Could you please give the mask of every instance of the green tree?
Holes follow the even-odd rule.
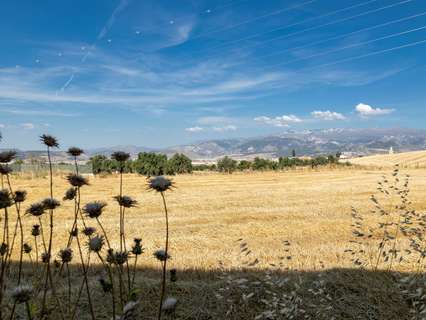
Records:
[[[183,154],[178,154],[178,153],[172,156],[168,161],[168,167],[167,169],[169,174],[179,174],[192,173],[193,169],[192,164],[192,162],[190,158]]]
[[[251,162],[246,160],[243,160],[238,163],[238,170],[243,171],[250,170],[252,168],[252,164]]]
[[[91,156],[89,163],[92,167],[92,173],[96,175],[97,174],[104,172],[105,168],[105,161],[107,160],[106,156],[102,155],[96,155],[92,157]]]
[[[217,164],[217,168],[219,172],[224,172],[231,173],[235,171],[237,167],[237,161],[227,156],[225,156],[225,157],[219,160]]]
[[[170,172],[166,169],[168,169],[168,165],[167,156],[163,154],[159,154],[152,152],[144,152],[138,154],[138,158],[133,162],[133,170],[138,173],[142,175],[151,176],[163,175]]]

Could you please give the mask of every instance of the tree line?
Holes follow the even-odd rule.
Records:
[[[349,163],[343,163],[339,162],[341,154],[322,156],[311,158],[287,157],[281,157],[277,160],[273,160],[257,157],[252,161],[244,160],[238,161],[226,156],[222,158],[215,164],[203,164],[193,165],[191,159],[185,155],[178,153],[169,158],[164,154],[149,152],[138,153],[138,158],[131,160],[127,160],[124,164],[123,173],[136,173],[147,176],[168,175],[191,173],[194,171],[215,171],[229,173],[237,171],[255,171],[282,170],[297,167],[310,167],[314,168],[327,165],[349,165]],[[96,155],[89,160],[94,174],[118,172],[122,165],[115,160],[102,155]]]

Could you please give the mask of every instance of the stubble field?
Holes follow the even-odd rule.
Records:
[[[197,269],[203,271],[217,268],[219,261],[228,269],[240,264],[237,240],[242,238],[247,242],[252,252],[260,261],[258,267],[266,268],[281,255],[282,243],[285,239],[291,243],[293,267],[302,270],[315,270],[319,268],[350,267],[350,263],[344,253],[351,238],[351,206],[366,214],[373,208],[369,199],[371,195],[377,193],[376,186],[381,176],[389,171],[353,169],[324,169],[315,171],[300,171],[226,174],[202,174],[184,175],[173,177],[177,189],[166,194],[170,213],[172,267],[180,269]],[[152,252],[164,246],[164,217],[160,195],[147,190],[145,177],[127,174],[124,178],[124,194],[134,197],[138,202],[138,207],[126,211],[126,233],[128,238],[141,237],[147,252],[140,263],[152,267],[159,265],[152,257]],[[96,200],[106,201],[109,205],[101,217],[108,234],[118,236],[111,239],[113,247],[118,245],[119,209],[112,197],[118,194],[119,178],[115,175],[104,177],[90,177],[90,186],[82,188],[82,204]],[[412,207],[418,211],[426,211],[426,169],[404,170],[403,174],[411,174],[410,184]],[[55,244],[65,243],[73,221],[73,202],[65,202],[55,213]],[[28,191],[28,204],[48,197],[48,178],[27,179],[16,177],[13,182],[15,186]],[[65,176],[56,175],[54,181],[56,198],[61,198],[68,187]],[[37,222],[33,217],[25,216],[24,225],[30,227]],[[30,235],[29,229],[25,234]]]

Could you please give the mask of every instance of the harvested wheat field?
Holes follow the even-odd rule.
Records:
[[[351,159],[350,162],[357,165],[367,166],[371,166],[385,168],[389,168],[397,164],[404,168],[426,168],[426,151],[415,151],[413,152],[409,152],[393,154],[388,154],[369,156],[355,159]]]
[[[236,254],[236,240],[242,238],[246,240],[254,253],[261,261],[260,267],[266,268],[278,255],[283,240],[291,241],[296,267],[303,270],[315,270],[324,264],[326,268],[349,266],[343,254],[351,235],[351,206],[363,211],[372,210],[369,198],[376,190],[376,185],[384,171],[352,170],[332,170],[221,174],[203,174],[183,175],[172,177],[177,188],[166,194],[170,211],[171,249],[173,256],[172,266],[178,268],[192,268],[207,270],[217,267],[220,260],[227,268],[239,263]],[[129,238],[142,237],[148,254],[145,262],[151,267],[157,263],[150,258],[150,253],[163,246],[163,215],[161,198],[158,194],[147,190],[146,178],[135,175],[126,175],[124,179],[124,194],[134,197],[139,202],[138,207],[126,211],[126,232]],[[112,247],[118,246],[118,206],[112,197],[118,194],[119,176],[90,177],[90,186],[82,188],[82,204],[96,200],[106,201],[108,206],[101,219],[108,233],[117,235],[111,242]],[[73,221],[73,202],[64,202],[54,215],[58,225],[54,243],[62,243],[66,240]],[[403,171],[412,175],[412,194],[411,199],[416,210],[426,210],[426,170]],[[28,204],[48,197],[48,179],[15,179],[14,184],[28,191]],[[55,176],[54,182],[55,188],[54,197],[60,199],[68,188],[65,176]],[[25,225],[30,226],[38,221],[29,216]]]
[[[351,206],[363,214],[366,221],[377,221],[368,214],[375,208],[370,196],[377,193],[377,184],[384,174],[392,175],[392,170],[368,170],[351,167],[275,172],[223,174],[211,173],[173,176],[176,189],[165,193],[170,219],[170,268],[177,268],[179,282],[171,284],[170,290],[179,300],[179,308],[173,317],[180,319],[284,319],[291,318],[300,319],[409,319],[411,310],[406,298],[392,279],[406,277],[402,274],[387,272],[387,264],[381,263],[376,270],[370,266],[365,270],[354,265],[347,251],[352,245]],[[145,253],[139,258],[136,281],[140,289],[143,308],[154,318],[158,296],[159,263],[153,257],[153,252],[164,247],[164,214],[160,194],[147,190],[146,178],[135,175],[124,175],[124,194],[134,197],[138,202],[138,207],[126,209],[126,237],[130,243],[134,237],[142,237]],[[119,247],[119,208],[113,198],[118,193],[119,175],[101,177],[89,177],[90,186],[81,188],[82,205],[93,200],[104,200],[109,204],[100,218],[108,234],[117,236],[110,239],[112,247]],[[426,211],[426,169],[407,169],[398,174],[403,182],[406,173],[410,175],[410,192],[411,207],[420,213]],[[29,191],[25,207],[48,196],[49,179],[11,176],[14,187]],[[55,244],[66,244],[73,221],[73,202],[64,202],[55,212]],[[419,271],[417,260],[408,258],[406,263],[394,264],[392,272],[400,271],[409,274]],[[55,175],[54,180],[54,197],[61,199],[68,186],[64,175]],[[33,243],[30,234],[31,226],[37,222],[34,217],[24,216],[26,242]],[[375,248],[382,234],[377,230],[366,242],[366,247]],[[378,195],[377,199],[384,202],[383,208],[390,211],[397,204]],[[92,271],[96,276],[92,287],[97,288],[96,274],[102,275],[101,267],[93,266]],[[78,272],[78,264],[71,264],[71,273]],[[78,319],[90,318],[89,314],[78,313]],[[93,288],[96,299],[104,299]],[[109,319],[107,312],[98,319]],[[98,228],[94,220],[87,223]],[[56,246],[53,251],[57,252],[62,247]],[[31,273],[29,265],[26,272]]]

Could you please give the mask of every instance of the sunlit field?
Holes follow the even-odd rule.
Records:
[[[219,260],[229,269],[240,262],[235,250],[238,246],[236,240],[244,238],[261,262],[258,267],[265,268],[279,256],[283,239],[292,242],[293,262],[298,269],[305,270],[350,266],[343,252],[351,237],[351,207],[367,212],[373,208],[368,198],[376,192],[376,184],[385,171],[354,169],[323,169],[315,171],[300,171],[222,174],[211,173],[173,176],[177,189],[166,194],[170,211],[172,266],[180,269],[191,268],[206,270],[217,268]],[[138,207],[126,211],[126,233],[129,238],[142,237],[147,252],[141,263],[151,266],[157,266],[157,262],[151,258],[153,251],[163,246],[163,232],[164,216],[160,197],[147,189],[146,178],[135,175],[125,175],[124,180],[124,193],[138,200]],[[113,198],[118,192],[119,175],[102,177],[90,177],[90,186],[82,188],[82,203],[98,200],[108,201],[108,207],[102,217],[107,232],[117,237],[111,238],[113,247],[118,245],[118,207]],[[415,210],[426,210],[426,169],[403,171],[412,175],[411,188],[411,200]],[[73,202],[66,202],[55,212],[56,228],[54,243],[64,243],[73,222]],[[27,179],[13,177],[14,184],[28,191],[28,204],[48,197],[48,178]],[[65,176],[56,175],[54,181],[56,198],[61,198],[68,187]],[[31,226],[33,217],[25,216],[25,226]]]
[[[250,319],[269,319],[264,313],[270,307],[262,296],[252,298],[247,279],[278,273],[285,283],[291,277],[300,292],[300,308],[324,309],[321,314],[311,312],[307,319],[327,319],[331,311],[339,319],[357,319],[360,312],[372,312],[384,319],[409,319],[408,308],[397,294],[399,290],[382,282],[390,276],[368,268],[366,273],[354,265],[346,251],[351,247],[352,229],[351,206],[365,214],[367,221],[374,206],[370,200],[371,194],[377,194],[377,184],[384,174],[390,174],[393,170],[370,170],[354,167],[331,168],[326,167],[315,170],[304,169],[281,172],[253,172],[229,174],[201,173],[174,176],[175,190],[165,192],[170,218],[170,255],[169,268],[177,269],[179,281],[168,289],[179,298],[179,307],[173,317],[180,319]],[[148,190],[146,177],[128,174],[123,177],[123,193],[137,199],[138,207],[126,209],[125,232],[129,242],[135,237],[141,237],[145,251],[139,258],[136,281],[148,319],[154,319],[158,295],[159,263],[153,256],[154,251],[164,247],[164,216],[161,198],[158,193]],[[119,247],[119,206],[112,198],[119,193],[119,175],[89,176],[90,185],[81,189],[82,204],[96,200],[105,200],[108,204],[101,218],[111,242],[111,247]],[[28,198],[23,207],[49,196],[49,178],[34,178],[24,175],[12,175],[12,182],[16,188],[28,190]],[[406,169],[400,173],[410,175],[411,207],[420,212],[426,210],[426,169]],[[55,210],[55,225],[54,244],[62,245],[67,242],[73,221],[73,202],[61,201],[61,207]],[[107,297],[99,292],[96,276],[102,274],[100,262],[93,259],[92,275],[93,299],[98,303]],[[54,197],[60,199],[68,188],[65,174],[55,174],[54,179]],[[408,259],[407,263],[399,264],[392,269],[407,273],[419,272],[417,261]],[[34,244],[29,229],[38,221],[27,215],[23,218],[25,242]],[[76,317],[83,320],[91,317],[82,303]],[[289,309],[286,314],[296,314],[295,319],[305,319],[305,311]],[[109,319],[109,307],[106,303],[99,319]],[[381,235],[377,234],[369,240],[372,247],[376,247]],[[339,309],[350,301],[357,301],[356,308]],[[284,289],[273,283],[279,292],[296,290],[290,286]],[[394,205],[379,196],[388,210]],[[26,267],[24,275],[31,276],[32,268]],[[78,261],[76,257],[70,265],[78,269]],[[66,284],[58,286],[58,290],[66,292]],[[230,290],[230,295],[225,301],[220,299]],[[72,275],[80,276],[80,272],[72,268]],[[72,283],[78,288],[80,281],[75,278]],[[52,251],[56,253],[63,247],[55,246]],[[294,306],[293,298],[288,299],[289,306]],[[249,290],[240,297],[239,290]],[[89,225],[99,227],[88,218]],[[17,251],[12,259],[17,262]],[[334,293],[340,298],[331,298]],[[30,260],[25,256],[26,264]]]

